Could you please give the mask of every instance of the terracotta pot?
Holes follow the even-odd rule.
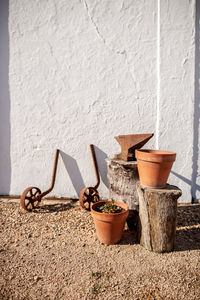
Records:
[[[173,163],[174,162],[176,157],[176,153],[174,152],[158,150],[145,149],[135,150],[138,165],[138,169],[140,181],[142,185],[149,187],[156,188],[161,188],[165,186],[171,170]]]
[[[129,211],[127,205],[123,203],[115,201],[115,204],[125,209],[125,211],[118,213],[103,213],[95,211],[95,208],[104,204],[108,202],[110,203],[112,201],[100,201],[92,205],[92,207],[91,212],[95,225],[97,236],[100,242],[101,242],[108,245],[110,244],[114,244],[120,241],[123,231],[125,224],[125,222],[128,216]]]

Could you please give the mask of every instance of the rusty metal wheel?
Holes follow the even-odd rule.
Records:
[[[93,187],[87,187],[83,189],[80,194],[79,200],[81,207],[89,211],[91,210],[91,207],[92,203],[95,203],[99,201],[100,199],[98,191]]]
[[[21,195],[20,202],[22,208],[28,211],[32,211],[34,208],[38,206],[41,201],[41,190],[39,188],[32,186],[24,190],[23,194]]]

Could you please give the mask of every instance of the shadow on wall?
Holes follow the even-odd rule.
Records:
[[[10,100],[8,79],[8,75],[9,69],[8,71],[9,61],[9,46],[8,23],[8,6],[9,0],[1,0],[0,3],[0,171],[1,169],[0,176],[0,195],[8,195],[10,191],[11,171],[10,148]]]
[[[101,150],[101,149],[96,146],[94,146],[94,148],[96,156],[97,164],[98,164],[99,174],[101,178],[101,179],[107,188],[108,188],[107,171],[107,166],[105,160],[107,158],[107,154]]]
[[[83,179],[81,174],[77,163],[75,159],[62,151],[60,151],[61,156],[63,160],[63,162],[68,173],[72,183],[76,192],[78,197],[79,197],[80,192],[85,186]]]
[[[170,172],[173,174],[178,178],[187,184],[191,186],[192,186],[193,183],[192,180],[190,180],[187,178],[173,171]],[[195,192],[200,191],[200,185],[196,184],[195,187]],[[194,200],[196,199],[193,199],[194,201],[192,202],[196,203],[194,202],[199,202],[197,201]]]
[[[196,1],[196,25],[195,23],[196,30],[196,34],[195,41],[196,39],[195,48],[195,88],[194,103],[193,136],[193,145],[192,168],[192,176],[191,180],[177,173],[172,171],[173,174],[181,180],[192,187],[191,188],[192,203],[196,203],[199,202],[200,188],[200,186],[197,180],[198,180],[198,173],[200,169],[199,165],[198,167],[200,151],[199,150],[199,141],[200,143],[199,137],[200,131],[199,133],[200,121],[200,1]]]
[[[198,195],[200,194],[199,191],[200,191],[200,187],[197,181],[198,175],[198,162],[200,153],[199,148],[199,137],[200,131],[199,133],[200,121],[200,1],[196,1],[196,35],[195,56],[195,89],[194,110],[193,131],[193,149],[192,180],[191,190],[192,198],[192,203],[197,202]]]
[[[84,182],[77,163],[75,159],[69,155],[60,150],[60,154],[63,160],[63,162],[68,173],[74,188],[78,197],[82,189],[86,187]],[[106,157],[107,159],[107,154],[100,149],[96,146],[94,146],[99,172],[101,179],[107,188],[108,188],[107,174],[107,168],[105,160]],[[95,172],[94,175],[95,177]]]

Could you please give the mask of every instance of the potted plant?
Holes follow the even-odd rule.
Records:
[[[112,199],[111,201],[105,200],[103,200],[93,204],[91,211],[91,215],[92,215],[94,221],[98,239],[101,242],[108,245],[110,244],[114,244],[120,241],[128,214],[129,212],[128,207],[125,203],[117,202]]]
[[[176,157],[176,153],[175,152],[159,150],[144,149],[140,149],[135,151],[137,160],[138,168],[139,175],[140,181],[142,185],[154,188],[162,188],[166,185],[173,163],[174,162]]]

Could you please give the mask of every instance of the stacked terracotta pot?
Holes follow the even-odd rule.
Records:
[[[174,161],[176,157],[176,153],[168,151],[159,150],[143,149],[139,149],[141,150],[136,150],[136,155],[138,166],[138,170],[141,184],[148,187],[155,188],[161,188],[165,187]]]
[[[138,169],[140,181],[142,185],[153,188],[161,188],[165,187],[169,175],[174,161],[176,157],[176,153],[168,151],[145,149],[135,150],[142,147],[154,134],[143,134],[141,135],[123,135],[115,137],[121,146],[122,152],[119,154],[115,155],[115,158],[127,161],[137,159]],[[99,207],[106,203],[110,203],[112,201],[101,201],[93,204],[91,211],[92,217],[93,217],[99,241],[105,244],[114,244],[120,241],[127,217],[128,217],[128,207],[125,203],[115,202],[117,205],[123,208],[123,212],[117,213],[106,213],[98,212],[98,207]]]

